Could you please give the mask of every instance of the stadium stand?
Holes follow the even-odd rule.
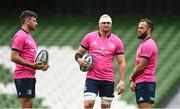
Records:
[[[36,103],[34,107],[53,108],[61,107],[61,109],[78,109],[82,108],[83,94],[82,96],[85,74],[85,73],[80,72],[79,67],[75,61],[74,58],[75,49],[79,46],[81,40],[85,34],[89,32],[97,29],[96,23],[92,24],[92,22],[97,22],[93,19],[88,20],[80,19],[75,22],[73,20],[69,21],[65,20],[64,22],[52,21],[51,22],[41,21],[41,24],[33,34],[39,46],[38,50],[45,48],[49,49],[50,57],[49,63],[51,68],[46,72],[38,71],[36,77],[37,75],[37,98],[35,102]],[[155,20],[155,30],[153,36],[158,46],[159,50],[159,58],[156,77],[157,77],[157,83],[156,102],[154,105],[155,108],[163,107],[165,102],[168,97],[167,93],[171,93],[172,89],[176,88],[177,84],[179,84],[180,74],[179,75],[180,67],[180,47],[179,49],[180,43],[180,33],[179,26],[180,22],[176,20],[171,20],[171,22],[166,23],[166,19],[161,22],[161,20]],[[0,107],[4,107],[9,108],[18,107],[17,99],[15,94],[16,92],[13,84],[12,71],[14,67],[14,64],[10,62],[10,43],[12,37],[19,27],[16,22],[13,26],[13,24],[6,25],[3,22],[3,25],[0,25],[0,77],[3,79],[0,79]],[[117,97],[113,102],[112,109],[116,109],[118,107],[129,109],[136,109],[134,93],[130,91],[128,79],[131,72],[133,70],[135,54],[138,43],[139,43],[136,37],[137,25],[137,21],[129,19],[115,19],[115,22],[113,22],[113,32],[119,35],[120,38],[122,39],[125,46],[125,51],[127,64],[126,87],[126,92],[120,96]],[[99,103],[99,98],[97,98],[97,102],[96,107],[98,109]],[[117,72],[117,65],[115,62],[115,69]],[[115,79],[118,80],[118,77]]]

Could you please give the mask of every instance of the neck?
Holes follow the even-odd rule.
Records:
[[[104,37],[108,37],[111,32],[109,31],[105,32],[100,30],[100,35]]]
[[[143,41],[143,42],[147,40],[147,39],[151,37],[149,34]]]
[[[22,25],[22,29],[23,29],[29,33],[31,32],[27,26],[26,25]]]

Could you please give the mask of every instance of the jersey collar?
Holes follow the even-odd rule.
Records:
[[[25,29],[21,28],[21,30],[28,34],[29,34]]]
[[[98,31],[99,37],[103,36],[102,35],[101,36],[100,31]],[[109,38],[111,35],[111,31],[107,37]]]
[[[151,39],[151,37],[149,37],[143,41],[148,41],[146,40]]]

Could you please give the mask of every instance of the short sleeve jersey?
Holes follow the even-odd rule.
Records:
[[[156,44],[152,38],[148,38],[147,40],[139,44],[139,46],[136,53],[136,62],[135,66],[137,66],[140,62],[140,58],[144,58],[148,59],[148,62],[146,67],[141,73],[141,74],[136,77],[135,80],[136,83],[143,82],[156,82],[155,75],[157,63],[158,57],[158,50]]]
[[[89,78],[97,80],[105,80],[114,82],[115,78],[114,63],[114,57],[115,55],[119,55],[124,54],[124,49],[123,44],[119,37],[115,35],[112,32],[108,37],[104,37],[100,35],[99,31],[95,31],[88,34],[84,37],[82,41],[81,46],[82,47],[88,50],[88,53],[92,55],[94,60],[94,64],[90,71],[87,72],[87,78]]]
[[[31,35],[32,34],[30,34],[23,29],[20,29],[15,35],[12,40],[12,45],[11,49],[19,52],[20,54],[18,55],[26,61],[32,63],[34,63],[37,51],[36,52],[37,45],[36,47],[36,43],[33,39]],[[17,63],[14,71],[14,79],[23,78],[35,78],[35,74],[36,70],[30,67],[28,67],[18,64]]]

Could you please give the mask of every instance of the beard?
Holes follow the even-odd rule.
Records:
[[[104,28],[106,29],[100,29],[104,32],[110,32],[112,30],[110,29]]]
[[[145,32],[141,34],[138,34],[138,39],[140,39],[144,40],[147,36],[147,32]]]
[[[32,25],[29,25],[29,29],[32,31],[35,31],[36,27]]]

